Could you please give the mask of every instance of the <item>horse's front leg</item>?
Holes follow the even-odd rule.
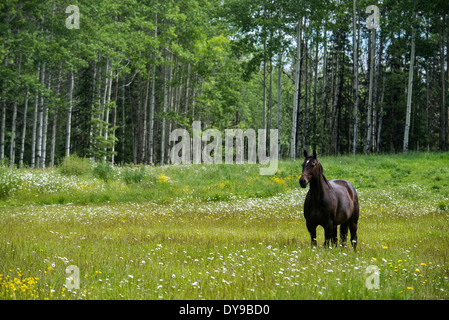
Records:
[[[333,246],[336,247],[338,241],[337,232],[337,225],[335,224],[333,224],[331,240]]]
[[[330,244],[330,240],[333,239],[334,229],[334,227],[332,221],[329,221],[324,227],[325,234],[325,238],[324,247],[328,248]]]
[[[306,221],[306,225],[311,238],[311,245],[312,247],[316,247],[317,246],[316,235],[316,229],[317,225],[312,223],[308,221],[307,223]]]

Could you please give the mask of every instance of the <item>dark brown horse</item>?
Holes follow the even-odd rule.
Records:
[[[304,214],[306,221],[306,225],[311,237],[312,246],[316,246],[316,226],[321,225],[325,231],[325,238],[324,247],[329,246],[329,240],[331,240],[333,245],[337,245],[337,226],[341,224],[340,231],[340,237],[342,245],[345,245],[348,229],[349,228],[351,235],[351,242],[355,251],[357,242],[357,225],[359,214],[359,208],[358,197],[355,189],[351,183],[345,180],[327,180],[323,173],[323,167],[318,161],[315,149],[312,156],[305,151],[304,154],[305,159],[302,165],[303,169],[299,183],[303,189],[310,183],[310,187],[305,199],[304,208]]]

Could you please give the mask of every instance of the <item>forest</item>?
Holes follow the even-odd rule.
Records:
[[[445,0],[428,1],[404,0],[321,1],[301,0],[122,0],[118,1],[56,0],[1,0],[0,5],[0,160],[19,167],[43,168],[56,165],[65,157],[73,154],[98,161],[102,160],[117,164],[162,164],[170,162],[169,152],[175,141],[170,141],[170,132],[177,128],[192,130],[192,121],[201,121],[202,131],[213,127],[223,133],[225,129],[277,129],[279,134],[279,157],[295,159],[302,156],[302,150],[314,148],[327,155],[389,153],[405,153],[409,151],[447,151],[449,114],[449,2]]]

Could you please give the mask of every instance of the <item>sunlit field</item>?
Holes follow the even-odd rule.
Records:
[[[320,226],[317,231],[319,246],[312,249],[303,214],[303,204],[307,189],[301,189],[298,184],[301,162],[281,161],[276,176],[259,176],[259,165],[204,165],[149,167],[99,167],[78,158],[75,162],[83,162],[80,170],[49,169],[41,170],[1,168],[0,193],[0,299],[449,299],[449,154],[440,154],[328,157],[320,158],[326,177],[348,179],[357,189],[360,200],[360,213],[357,252],[350,247],[323,248],[324,232]],[[71,264],[79,269],[79,289],[69,287],[65,270]],[[379,272],[379,288],[367,288],[367,266],[375,266]]]

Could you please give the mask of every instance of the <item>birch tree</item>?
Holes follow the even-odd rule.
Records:
[[[353,155],[356,155],[357,151],[358,127],[358,100],[359,96],[358,81],[358,42],[357,31],[358,27],[356,9],[356,0],[353,0],[353,72],[354,76],[353,99]]]
[[[291,142],[290,144],[291,154],[291,159],[296,159],[296,155],[297,143],[296,139],[297,133],[297,114],[300,107],[300,70],[301,50],[301,46],[302,18],[300,17],[298,21],[297,28],[297,33],[296,40],[297,42],[295,68],[295,81],[294,79],[295,87],[293,104],[292,119]]]
[[[23,160],[25,148],[25,140],[26,136],[27,120],[28,105],[29,97],[29,87],[27,86],[26,90],[24,106],[23,121],[23,126],[21,140],[21,147],[19,157],[19,168],[23,168]]]
[[[71,131],[71,123],[72,117],[73,103],[74,83],[74,73],[73,68],[70,72],[70,84],[68,96],[69,102],[69,106],[67,110],[67,115],[66,132],[65,151],[65,155],[67,158],[70,154]]]
[[[412,98],[413,82],[414,65],[415,55],[415,43],[416,31],[414,26],[412,30],[411,43],[411,55],[409,67],[408,85],[407,94],[407,103],[406,118],[404,134],[403,148],[403,152],[406,153],[408,152],[409,144],[409,139],[411,111]]]
[[[155,101],[156,79],[156,60],[154,54],[154,60],[152,68],[151,83],[151,91],[149,111],[150,112],[149,121],[149,163],[152,164],[154,163],[154,117]],[[155,22],[154,27],[154,38],[157,42],[157,13],[155,13],[155,19],[154,17]]]
[[[42,138],[43,128],[44,106],[44,95],[43,93],[45,85],[46,62],[43,62],[40,71],[40,90],[38,110],[37,124],[36,143],[36,157],[35,164],[37,168],[42,168]]]
[[[368,101],[367,119],[366,128],[365,153],[369,154],[371,150],[372,138],[372,130],[373,126],[372,119],[373,101],[374,79],[374,73],[375,69],[374,64],[375,51],[376,37],[376,29],[370,29],[370,38],[371,36],[370,45],[370,50],[369,73],[369,78]]]

